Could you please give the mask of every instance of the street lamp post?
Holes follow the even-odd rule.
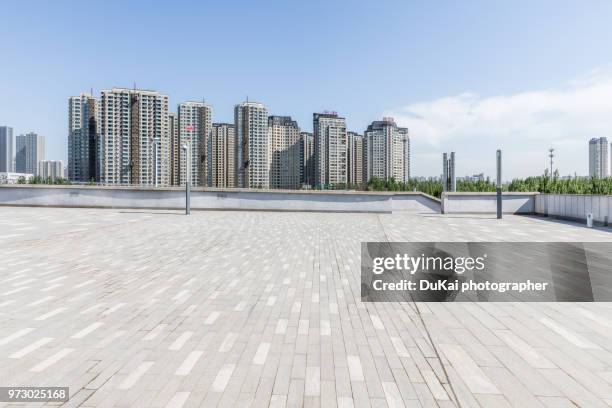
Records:
[[[186,190],[185,191],[185,214],[188,215],[190,214],[190,174],[191,168],[190,151],[189,144],[183,144],[182,148],[185,152],[186,164],[186,175],[185,180],[186,178],[185,186]]]

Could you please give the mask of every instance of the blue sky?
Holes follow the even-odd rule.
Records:
[[[169,94],[172,108],[181,101],[206,99],[213,106],[214,121],[231,121],[233,105],[247,97],[265,103],[273,114],[291,114],[304,130],[312,130],[312,111],[334,110],[347,117],[349,129],[362,132],[370,122],[390,113],[411,129],[413,145],[413,175],[439,175],[441,151],[457,150],[459,175],[494,170],[494,151],[499,146],[505,150],[506,178],[540,173],[546,165],[546,149],[550,144],[558,149],[558,166],[562,174],[587,173],[587,139],[596,136],[612,137],[612,23],[612,1],[415,2],[401,1],[236,1],[230,2],[184,1],[26,2],[3,2],[0,29],[0,124],[14,126],[16,133],[35,131],[47,137],[47,159],[66,159],[67,97],[93,88],[95,93],[117,85],[153,89]],[[601,99],[585,112],[575,113],[591,103],[594,94]],[[579,97],[580,106],[571,103]]]

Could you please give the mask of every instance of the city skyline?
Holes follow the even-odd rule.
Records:
[[[213,123],[213,108],[204,102],[182,102],[177,105],[177,115],[168,108],[168,95],[152,90],[113,88],[101,91],[100,97],[85,93],[68,98],[68,156],[67,177],[71,182],[131,185],[184,186],[187,180],[194,187],[232,187],[266,189],[341,188],[366,184],[373,176],[382,179],[392,178],[399,182],[408,182],[410,177],[410,138],[408,129],[399,127],[389,116],[371,123],[363,135],[347,130],[346,119],[335,112],[313,113],[313,133],[302,132],[298,123],[289,116],[270,115],[266,106],[258,102],[248,101],[234,105],[234,124]],[[28,137],[20,135],[19,141]]]
[[[465,94],[452,98],[431,102],[429,106],[423,105],[411,105],[395,111],[387,111],[383,117],[393,118],[400,127],[402,123],[413,123],[413,129],[422,130],[430,125],[424,123],[423,118],[416,118],[416,111],[427,109],[430,115],[441,114],[435,109],[443,110],[448,109],[450,104],[451,110],[464,111],[459,114],[455,111],[448,116],[474,115],[471,111],[476,104],[485,105],[490,104],[490,101],[470,102],[465,101],[478,99],[478,95]],[[563,176],[572,175],[586,176],[590,175],[589,164],[589,153],[588,141],[594,137],[586,135],[579,138],[562,140],[560,144],[561,148],[556,147],[555,166]],[[419,134],[423,135],[431,132],[434,136],[430,141],[436,148],[432,150],[428,148],[417,152],[411,158],[412,163],[420,164],[440,155],[446,146],[460,146],[453,149],[458,151],[468,163],[473,162],[474,156],[471,152],[473,146],[467,145],[459,140],[455,141],[446,137],[440,137],[439,129],[432,128]],[[607,74],[597,73],[592,73],[580,80],[573,81],[571,86],[586,94],[598,91],[606,96],[608,88],[612,99],[612,69],[609,81]],[[542,168],[539,172],[527,173],[511,176],[514,172],[512,168],[504,175],[505,179],[517,178],[540,175],[548,167],[547,150],[546,146],[551,146],[547,139],[541,139],[541,145],[544,149],[536,151],[520,152],[514,159],[520,162],[522,157],[530,157],[539,160]],[[491,164],[479,153],[477,164],[467,165],[463,162],[459,169],[457,175],[465,175],[482,173],[491,178],[494,174]],[[60,141],[55,138],[51,138],[52,143],[47,144],[47,151],[53,152],[51,157],[55,160],[62,160],[70,169],[70,161],[67,153],[70,149],[70,138]],[[210,110],[216,107],[208,102],[195,102],[191,100],[181,102],[171,103],[171,96],[161,91],[149,89],[136,89],[139,91],[159,93],[168,97],[168,112],[178,117],[180,109],[193,104],[205,107]],[[411,176],[418,177],[439,177],[434,165],[430,164],[425,167],[411,169]],[[18,131],[9,122],[1,125],[13,128],[15,135],[38,134],[39,129],[22,130]],[[351,119],[350,115],[346,115],[347,131],[360,134],[366,129],[359,129],[351,127],[348,123],[357,121]],[[216,115],[208,119],[207,129],[212,122],[219,123],[231,122],[231,119],[223,117],[219,119]],[[413,146],[423,147],[423,139],[411,132]],[[567,153],[567,150],[572,150],[577,159],[574,163],[572,158],[564,157],[560,151]],[[91,91],[83,92],[78,96],[70,96],[69,99],[75,99],[87,97]],[[100,91],[101,93],[108,92],[108,89],[123,89],[130,90],[130,88],[108,87]],[[191,176],[194,180],[198,180],[202,177],[207,178],[206,173]],[[441,127],[448,126],[448,117],[438,123]],[[288,116],[293,114],[289,113],[278,114],[272,111],[270,116]],[[66,134],[70,135],[72,131],[69,118],[69,124],[66,128]],[[509,145],[507,151],[511,152],[516,151],[517,146]],[[495,141],[490,140],[486,142],[493,148]],[[432,169],[429,173],[423,174],[423,168]],[[313,130],[300,126],[300,130],[312,131]],[[599,87],[598,81],[603,81],[605,86]],[[505,160],[512,162],[514,158],[510,157]],[[609,132],[612,136],[612,120]],[[603,134],[607,133],[602,131],[591,133]],[[58,153],[58,147],[62,149],[63,153]],[[520,99],[522,95],[517,95],[515,99]],[[197,153],[200,149],[196,148],[193,152]],[[322,112],[333,112],[326,109]],[[563,167],[570,169],[564,172]],[[191,157],[198,157],[195,153]],[[612,107],[609,111],[612,115]],[[579,157],[575,154],[579,151]],[[374,118],[371,122],[378,120]],[[581,86],[586,88],[581,90]]]
[[[40,2],[35,16],[25,4],[13,3],[4,7],[5,23],[0,27],[3,73],[0,77],[0,123],[13,127],[17,133],[36,132],[47,136],[48,156],[67,161],[65,100],[76,92],[93,88],[95,93],[113,86],[153,89],[170,96],[169,105],[173,111],[178,102],[205,99],[215,110],[215,122],[232,122],[234,104],[249,97],[264,103],[273,114],[290,116],[307,132],[313,111],[336,110],[346,116],[348,130],[362,133],[370,122],[385,116],[394,116],[399,126],[411,129],[414,176],[439,176],[439,154],[452,149],[463,159],[458,162],[457,174],[494,173],[495,149],[504,149],[507,178],[540,174],[547,165],[547,147],[556,147],[556,162],[561,174],[588,175],[588,147],[584,141],[596,137],[612,137],[612,116],[608,101],[612,98],[612,61],[607,51],[612,33],[606,18],[612,12],[612,4],[601,2],[588,7],[544,1],[529,5],[529,14],[521,12],[522,7],[473,1],[459,5],[413,4],[388,1],[358,5],[342,1],[286,4],[265,1],[258,5],[245,2],[230,5],[181,2],[169,9],[155,2],[126,4],[113,1],[84,7]],[[107,28],[76,36],[69,28],[76,21],[86,21],[93,26]],[[132,29],[129,42],[117,28],[128,23]],[[385,30],[368,29],[372,21],[385,21]],[[148,25],[162,27],[149,43]],[[335,15],[350,22],[338,33]],[[377,56],[384,52],[394,56],[393,63],[385,63]],[[318,21],[318,30],[312,30],[312,21]]]

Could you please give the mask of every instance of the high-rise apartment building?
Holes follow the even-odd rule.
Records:
[[[348,183],[352,185],[360,185],[364,183],[364,141],[363,136],[358,134],[355,132],[347,132],[348,142],[347,155]]]
[[[610,176],[609,163],[609,153],[608,141],[606,137],[601,137],[599,138],[592,138],[589,142],[589,176],[596,178],[604,178]]]
[[[306,132],[301,132],[300,137],[300,161],[301,165],[300,176],[300,182],[302,186],[314,186],[315,181],[314,172],[314,137],[312,133]]]
[[[408,128],[398,128],[403,145],[403,152],[404,164],[403,168],[404,174],[404,182],[408,182],[411,177],[411,145],[409,132]]]
[[[315,153],[315,185],[320,186],[343,184],[347,182],[347,139],[346,122],[345,118],[340,117],[334,112],[329,113],[313,113],[313,120],[314,139]]]
[[[206,185],[207,175],[206,150],[211,129],[212,117],[212,108],[203,102],[185,102],[178,105],[179,138],[181,145],[188,144],[191,149],[191,186],[202,186]],[[184,186],[186,173],[185,158],[185,152],[181,148],[180,165],[181,171],[180,184]]]
[[[271,149],[270,162],[270,188],[279,189],[298,189],[300,186],[300,130],[296,121],[292,120],[290,116],[270,116],[268,119],[268,130]]]
[[[89,94],[82,93],[82,95],[70,97],[68,103],[68,176],[70,180],[80,182],[99,181],[100,177],[100,161],[101,147],[99,142],[98,125],[99,120],[98,105],[98,100]]]
[[[16,142],[12,127],[4,126],[0,126],[0,173],[15,173],[16,147]]]
[[[37,171],[37,175],[43,179],[48,179],[55,180],[59,178],[65,178],[64,171],[64,165],[63,161],[59,160],[43,160],[38,162]]]
[[[45,142],[44,137],[33,132],[16,136],[16,172],[21,173],[37,174],[38,164],[39,161],[44,160],[45,150]]]
[[[226,188],[231,188],[236,187],[236,165],[235,161],[236,149],[236,134],[234,125],[225,123],[213,123],[212,130],[208,142],[207,154],[208,176],[207,185],[211,187]]]
[[[399,182],[407,182],[410,176],[410,143],[408,129],[398,127],[392,118],[383,118],[383,121],[375,121],[370,124],[364,134],[367,180],[376,177],[382,180],[393,178]]]
[[[271,153],[268,130],[268,112],[266,108],[263,104],[254,102],[245,102],[235,106],[234,113],[234,118],[236,133],[236,170],[238,187],[249,188],[269,188],[270,158]]]
[[[168,96],[155,91],[120,88],[101,91],[100,108],[100,133],[103,155],[101,180],[107,184],[169,185],[170,175]]]
[[[176,186],[180,185],[180,163],[181,147],[179,133],[178,115],[169,111],[168,118],[169,116],[170,154],[170,184]]]

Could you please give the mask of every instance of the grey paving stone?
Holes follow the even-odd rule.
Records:
[[[0,384],[22,386],[70,386],[72,399],[67,406],[108,407],[139,406],[168,407],[267,406],[276,407],[449,406],[489,406],[552,407],[571,406],[571,400],[586,406],[607,406],[612,396],[612,306],[605,304],[538,303],[422,304],[401,303],[363,304],[360,300],[360,242],[365,241],[451,241],[455,240],[494,241],[548,240],[611,241],[612,230],[536,218],[507,216],[501,221],[488,217],[391,214],[270,213],[262,212],[194,212],[187,218],[178,212],[0,207]]]

